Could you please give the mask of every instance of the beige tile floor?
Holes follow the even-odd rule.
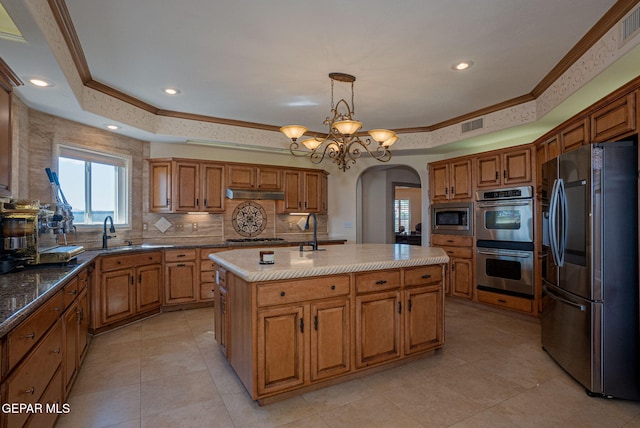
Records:
[[[510,427],[640,427],[640,403],[588,397],[580,386],[567,375],[541,350],[539,325],[536,321],[492,310],[470,303],[451,299],[446,302],[446,343],[443,350],[412,363],[262,407],[251,400],[218,349],[212,331],[213,308],[165,313],[94,338],[69,399],[71,413],[60,417],[56,427],[273,427],[457,427]]]

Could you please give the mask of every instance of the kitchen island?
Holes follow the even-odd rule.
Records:
[[[216,309],[215,332],[222,351],[253,399],[264,404],[405,362],[441,348],[444,343],[444,267],[449,258],[441,248],[386,244],[349,244],[310,251],[288,248],[272,248],[274,264],[261,264],[260,249],[242,249],[220,252],[208,256],[216,265]]]

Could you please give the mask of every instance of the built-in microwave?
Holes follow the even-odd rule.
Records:
[[[431,209],[431,233],[436,234],[473,235],[473,202],[464,203],[448,203],[432,204]]]

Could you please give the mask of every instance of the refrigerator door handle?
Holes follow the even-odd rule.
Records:
[[[555,179],[550,197],[549,210],[549,244],[553,260],[556,265],[559,265],[558,243],[557,224],[558,192],[559,180]]]
[[[568,237],[568,208],[565,188],[563,179],[558,179],[559,183],[558,190],[558,200],[561,205],[561,229],[560,234],[558,238],[558,257],[559,261],[558,266],[561,267],[564,265],[565,255],[566,246]]]
[[[569,305],[578,308],[581,312],[585,312],[586,308],[585,305],[582,305],[563,298],[557,295],[552,292],[543,284],[543,291],[550,297],[555,300]]]

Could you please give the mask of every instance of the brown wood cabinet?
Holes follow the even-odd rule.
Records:
[[[100,262],[100,279],[93,294],[96,303],[92,321],[92,328],[95,330],[114,323],[130,319],[149,312],[158,311],[162,303],[162,253],[158,251],[145,253],[124,255],[103,256]]]
[[[196,289],[196,284],[199,284],[199,278],[200,274],[196,255],[197,249],[183,249],[179,250],[165,250],[165,286],[164,305],[191,303],[196,303],[198,295]]]
[[[228,187],[235,189],[273,190],[282,190],[281,172],[281,168],[258,165],[244,164],[228,164],[226,165]]]
[[[200,275],[198,301],[204,302],[209,301],[213,302],[215,298],[215,281],[216,271],[214,262],[208,258],[208,255],[219,251],[223,251],[226,249],[208,249],[204,248],[199,250],[200,258]]]
[[[229,351],[228,347],[229,343],[229,328],[228,330],[230,313],[228,309],[228,300],[227,302],[228,292],[226,286],[226,270],[220,266],[215,266],[216,274],[216,281],[214,298],[215,300],[214,323],[214,332],[216,340],[220,346],[221,352],[229,359]]]
[[[432,234],[431,239],[431,246],[443,247],[450,259],[446,269],[445,288],[447,294],[470,299],[473,297],[473,287],[475,275],[474,264],[473,237],[467,236]]]
[[[304,212],[326,214],[327,210],[326,179],[326,172],[317,170],[297,170],[291,169],[283,171],[283,187],[285,199],[277,202],[276,207],[278,213]]]
[[[568,152],[581,146],[590,143],[589,122],[589,118],[586,117],[575,120],[574,122],[567,125],[561,130],[559,134],[562,153]]]
[[[624,96],[619,98],[604,106],[590,115],[590,120],[591,142],[596,143],[611,141],[617,138],[623,137],[628,135],[636,130],[636,92],[632,92]]]
[[[485,188],[526,184],[532,181],[531,151],[531,147],[518,148],[499,151],[477,156],[475,169],[476,173],[476,178],[475,182],[477,188]]]
[[[471,167],[471,158],[463,158],[454,161],[450,161],[433,163],[429,165],[430,185],[430,195],[432,202],[438,202],[450,200],[467,200],[473,197],[473,191]]]
[[[444,294],[442,287],[442,266],[429,266],[425,267],[409,268],[405,271],[405,287],[403,299],[404,313],[404,354],[409,355],[442,346],[444,342],[443,303]]]
[[[0,76],[0,196],[11,196],[12,152],[11,110],[11,86],[1,73]]]
[[[149,208],[150,212],[164,212],[168,213],[179,212],[224,212],[224,191],[225,165],[221,163],[182,159],[153,159],[149,161],[150,177],[150,184],[149,191],[150,197]]]

